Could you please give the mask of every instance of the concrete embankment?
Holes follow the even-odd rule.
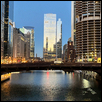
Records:
[[[1,75],[1,83],[6,81],[10,79],[11,74],[9,73]]]

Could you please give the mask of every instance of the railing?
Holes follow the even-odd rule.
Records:
[[[86,62],[82,63],[67,63],[69,62],[58,64],[51,63],[49,62],[50,63],[45,62],[47,63],[43,63],[37,62],[39,63],[28,63],[14,64],[2,64],[1,67],[1,73],[8,71],[9,73],[9,71],[13,72],[11,71],[25,70],[38,70],[36,69],[41,70],[43,70],[41,69],[46,70],[47,68],[52,69],[58,69],[63,70],[64,69],[68,69],[72,68],[73,70],[77,68],[77,69],[81,70],[82,69],[86,70],[84,69],[89,69],[89,71],[92,67],[94,69],[95,68],[96,69],[101,68],[101,63],[84,63]]]

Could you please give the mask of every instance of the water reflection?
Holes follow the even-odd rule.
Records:
[[[6,82],[1,84],[1,100],[4,101],[79,101],[88,100],[92,100],[96,101],[101,100],[101,93],[100,89],[99,84],[97,84],[95,80],[92,81],[84,79],[82,76],[82,75],[74,73],[65,73],[62,71],[45,71],[41,70],[43,71],[35,71],[32,73],[20,73],[12,74],[10,80]]]
[[[83,87],[81,88],[89,88],[90,86],[90,82],[88,80],[84,79],[83,80]]]

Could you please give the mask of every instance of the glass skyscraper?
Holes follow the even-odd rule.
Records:
[[[56,44],[57,50],[56,49],[57,61],[58,59],[61,60],[62,56],[62,22],[60,18],[59,18],[57,22],[57,46]]]
[[[6,57],[7,56],[8,57],[12,57],[13,55],[13,24],[14,10],[14,1],[1,1],[1,56]]]
[[[43,52],[43,56],[44,60],[50,61],[54,61],[56,57],[56,14],[48,13],[50,14],[44,14],[44,41]]]
[[[30,58],[33,58],[34,56],[34,50],[35,46],[34,39],[34,27],[29,26],[25,26],[22,28],[20,28],[20,31],[25,34],[27,34],[29,31],[30,35],[30,39],[28,38],[29,41],[27,42],[30,42]]]

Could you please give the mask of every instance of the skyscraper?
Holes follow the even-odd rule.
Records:
[[[87,59],[87,61],[93,61],[97,59],[97,55],[100,51],[101,53],[101,1],[76,1],[76,16],[77,20],[76,27],[76,47],[77,61],[82,61],[82,62]]]
[[[57,38],[56,42],[57,40],[56,49],[57,47],[56,53],[57,61],[58,59],[61,60],[62,56],[62,22],[60,18],[59,18],[57,22],[57,36],[56,40]]]
[[[1,57],[4,57],[3,52],[4,54],[4,20],[5,8],[5,1],[1,1]]]
[[[52,14],[51,13],[47,14],[44,14],[44,39],[43,52],[43,56],[44,60],[46,60],[49,61],[47,60],[54,61],[56,57],[56,14]]]
[[[64,44],[63,49],[63,53],[62,60],[67,61],[68,58],[67,57],[68,45],[69,44]]]
[[[25,26],[22,28],[20,28],[20,31],[26,35],[29,31],[30,35],[30,39],[28,38],[29,41],[27,42],[30,42],[30,58],[33,58],[34,56],[35,51],[34,53],[35,46],[34,39],[34,27],[29,26]]]
[[[14,14],[13,16],[14,10],[13,12],[14,8],[14,1],[1,1],[1,56],[6,57],[6,56],[10,57],[8,56],[12,57],[13,55],[13,20]]]
[[[27,60],[28,56],[28,54],[27,53],[29,52],[27,52],[28,48],[27,44],[28,46],[27,37],[26,38],[25,34],[22,33],[19,29],[15,28],[13,28],[13,41],[14,39],[13,44],[13,58],[21,57],[24,58],[24,56]]]
[[[76,45],[76,5],[75,7],[76,1],[71,1],[71,41],[73,41],[74,49]]]

